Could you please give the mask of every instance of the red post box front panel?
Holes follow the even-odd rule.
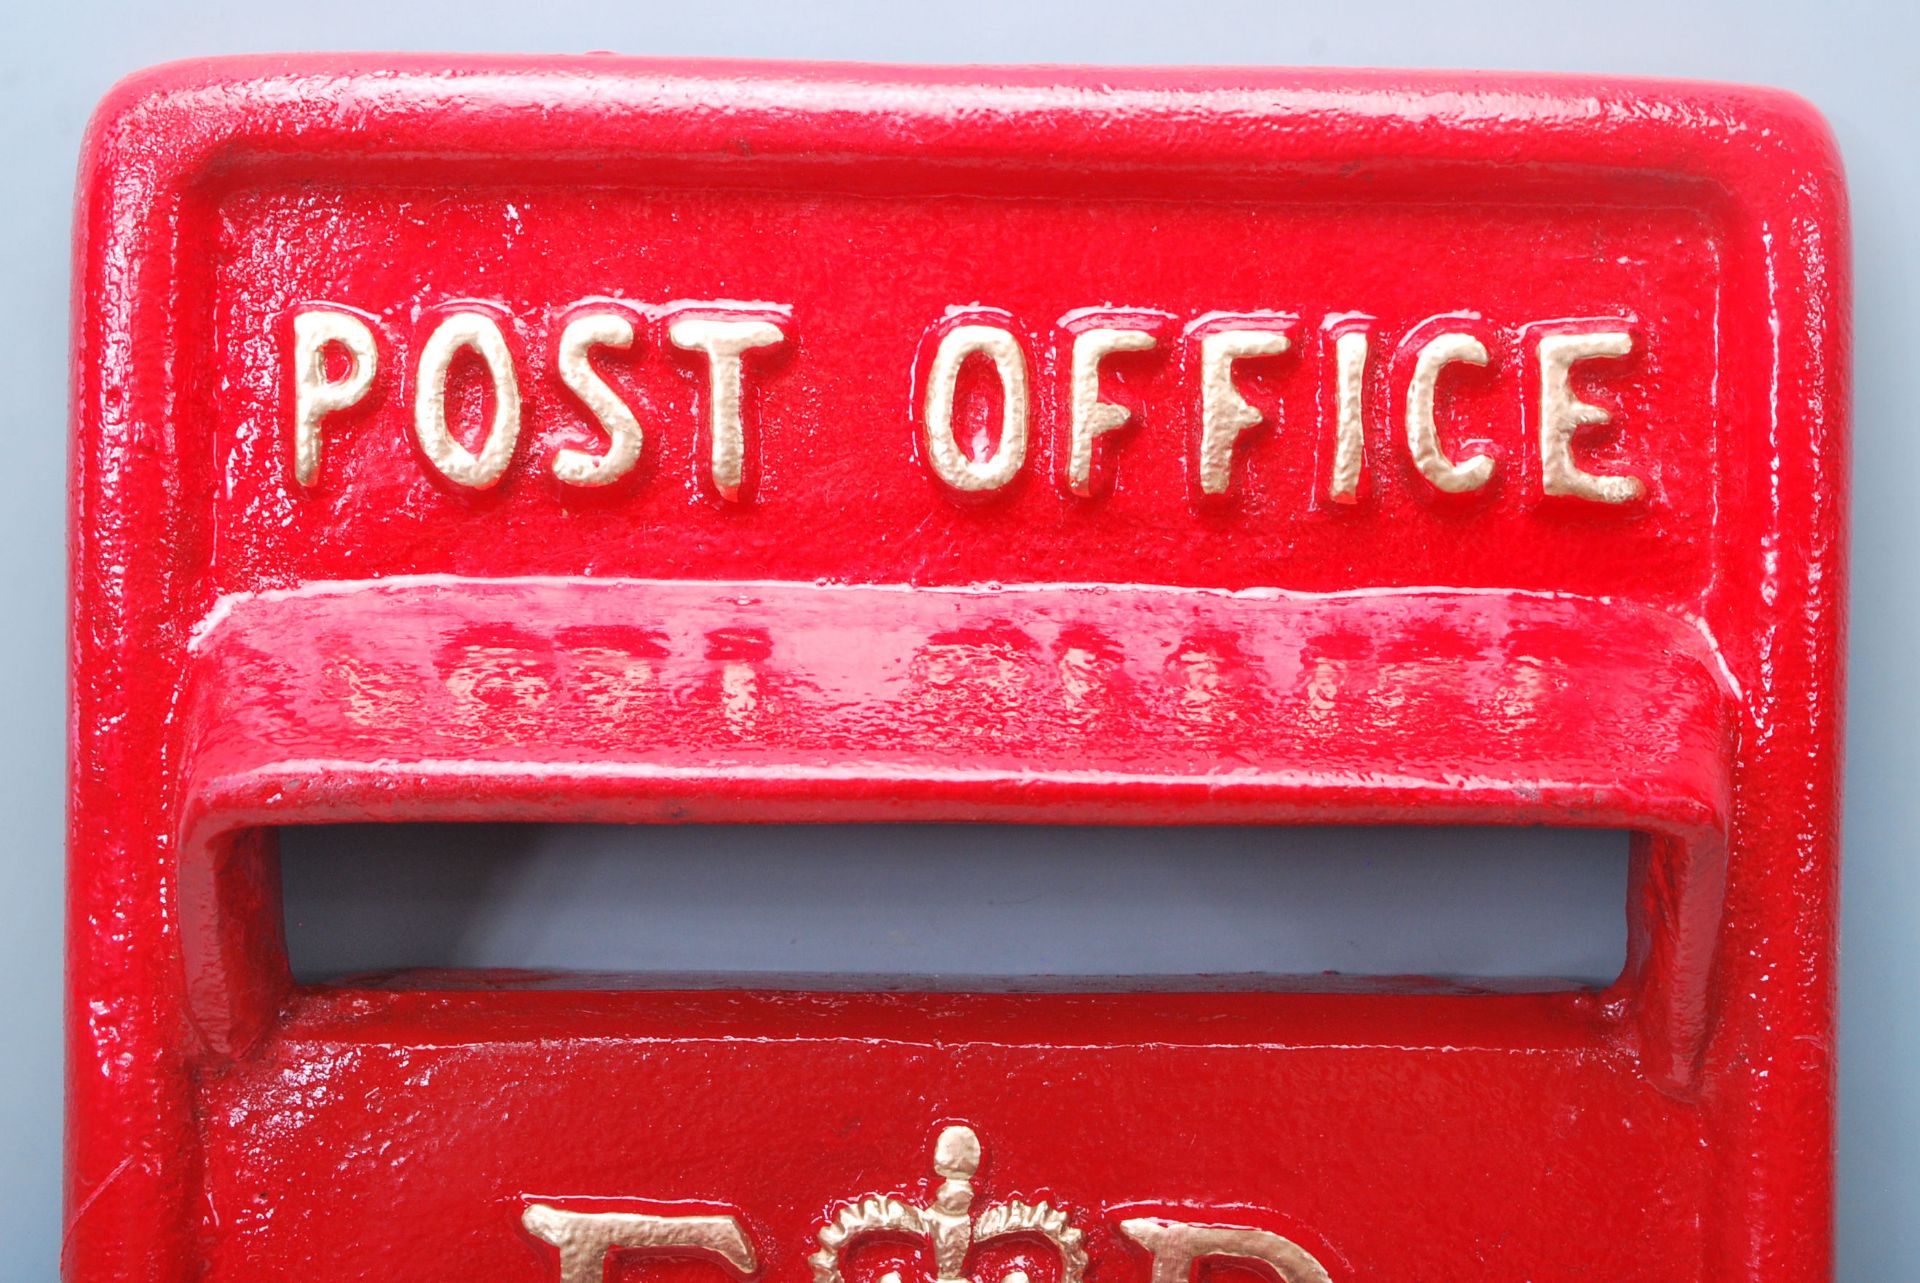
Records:
[[[1347,73],[878,70],[583,60],[445,62],[301,58],[182,65],[136,78],[102,108],[83,162],[76,290],[70,1128],[65,1269],[72,1280],[905,1283],[1194,1283],[1198,1280],[1804,1280],[1828,1273],[1835,824],[1846,397],[1845,209],[1830,142],[1804,106],[1767,92],[1672,84]],[[1604,990],[1379,979],[1187,993],[678,992],[449,972],[295,985],[281,940],[273,830],[287,824],[448,819],[597,821],[952,820],[1105,823],[1485,823],[1612,827],[1634,833],[1626,969]]]

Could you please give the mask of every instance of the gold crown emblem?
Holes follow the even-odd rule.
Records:
[[[992,1203],[973,1216],[973,1179],[981,1160],[981,1144],[972,1128],[951,1125],[940,1133],[934,1148],[932,1169],[942,1181],[930,1202],[916,1205],[901,1198],[875,1195],[842,1206],[818,1232],[819,1249],[810,1259],[816,1283],[845,1283],[840,1270],[841,1255],[854,1240],[870,1234],[898,1235],[925,1241],[931,1247],[937,1283],[970,1283],[965,1271],[966,1258],[973,1245],[1019,1234],[1047,1240],[1057,1250],[1061,1264],[1059,1283],[1080,1283],[1087,1262],[1082,1233],[1063,1212],[1043,1201],[1031,1204],[1019,1201]],[[1030,1283],[1026,1271],[1014,1268],[990,1283]],[[888,1272],[878,1283],[902,1283],[898,1272]]]

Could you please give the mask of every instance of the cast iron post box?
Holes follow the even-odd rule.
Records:
[[[295,57],[185,64],[134,78],[105,104],[85,145],[75,293],[69,1150],[65,1273],[76,1283],[297,1280],[1183,1283],[1245,1271],[1280,1280],[1816,1280],[1829,1272],[1835,826],[1846,458],[1847,227],[1832,144],[1806,107],[1770,92],[1667,83],[1378,73],[879,70],[820,66]],[[282,947],[274,830],[349,820],[880,821],[1601,825],[1634,833],[1626,968],[1603,988],[1474,993],[1406,982],[1214,992],[900,994],[603,990],[436,975],[407,983],[295,984]]]

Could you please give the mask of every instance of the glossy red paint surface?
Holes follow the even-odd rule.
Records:
[[[1149,1258],[1117,1225],[1144,1214],[1283,1233],[1342,1279],[1813,1279],[1828,1275],[1838,728],[1847,406],[1845,201],[1825,128],[1784,96],[1717,86],[1371,73],[912,70],[628,62],[294,58],[183,64],[129,81],[100,111],[83,162],[76,288],[68,1278],[555,1279],[556,1252],[520,1228],[528,1203],[736,1216],[765,1279],[797,1282],[832,1210],[869,1194],[931,1195],[930,1144],[944,1124],[979,1133],[981,1200],[1045,1197],[1083,1229],[1093,1283],[1148,1278]],[[436,973],[386,985],[296,988],[284,964],[270,828],[292,822],[443,819],[633,820],[956,819],[1138,823],[1552,823],[1636,830],[1630,962],[1606,992],[1472,993],[1411,979],[1261,993],[887,995],[608,991]],[[1021,342],[1033,387],[1027,463],[1003,491],[959,498],[929,468],[920,413],[939,336],[966,322],[1003,326]],[[415,362],[438,321],[463,308],[497,319],[523,398],[518,448],[498,485],[471,491],[437,475],[413,437]],[[1614,417],[1576,440],[1581,467],[1645,480],[1646,497],[1617,507],[1542,493],[1539,342],[1544,334],[1620,329],[1633,354],[1577,366],[1573,389]],[[380,356],[371,393],[328,417],[316,483],[293,472],[292,316],[320,303],[364,317]],[[645,430],[639,465],[599,490],[556,480],[553,451],[606,445],[555,369],[567,320],[596,309],[629,318],[638,341],[594,360]],[[709,475],[707,366],[668,338],[677,316],[775,315],[786,340],[746,361],[744,485],[730,502]],[[1239,365],[1237,388],[1267,419],[1239,440],[1230,492],[1203,496],[1195,470],[1204,336],[1250,325],[1285,332],[1290,351]],[[1156,348],[1109,358],[1101,387],[1134,421],[1097,443],[1092,496],[1067,489],[1068,353],[1089,312],[1153,331]],[[1496,460],[1483,491],[1441,496],[1414,467],[1401,425],[1415,353],[1446,330],[1479,337],[1489,365],[1448,369],[1435,405],[1447,451]],[[1365,468],[1355,504],[1330,501],[1335,338],[1366,330]],[[961,370],[960,435],[977,456],[995,448],[1000,395],[977,360]],[[973,1276],[1056,1282],[1061,1263],[1030,1245],[979,1248]],[[490,402],[470,361],[451,383],[456,436],[474,447]],[[715,1278],[715,1262],[627,1253],[607,1277]],[[894,1244],[848,1258],[848,1283],[930,1269]]]

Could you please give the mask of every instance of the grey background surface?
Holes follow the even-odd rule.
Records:
[[[1629,837],[1623,831],[1486,828],[1102,827],[944,824],[600,826],[333,825],[284,831],[279,842],[289,961],[301,981],[421,967],[561,971],[714,984],[729,975],[776,987],[1094,989],[1124,977],[1131,988],[1317,983],[1329,971],[1345,977],[1421,976],[1539,990],[1610,983],[1625,964]]]
[[[1841,1278],[1856,1283],[1904,1277],[1920,1257],[1920,1018],[1916,1017],[1920,872],[1912,854],[1920,764],[1913,669],[1920,520],[1913,479],[1920,366],[1911,349],[1917,268],[1916,47],[1920,21],[1907,3],[1504,3],[1295,4],[1129,0],[1068,4],[999,0],[923,6],[881,0],[657,5],[576,0],[566,5],[471,0],[458,7],[371,0],[119,5],[86,0],[20,5],[0,10],[0,241],[5,253],[0,330],[0,384],[10,389],[0,488],[0,561],[12,624],[0,638],[0,704],[9,716],[0,747],[0,786],[15,840],[0,860],[0,1156],[0,1278],[50,1279],[59,1241],[64,448],[68,229],[73,162],[89,108],[119,75],[155,61],[212,53],[326,48],[559,52],[609,48],[632,53],[959,62],[1017,61],[1386,65],[1643,73],[1777,84],[1809,96],[1832,121],[1850,168],[1857,259],[1855,519],[1845,874],[1839,1221]]]

